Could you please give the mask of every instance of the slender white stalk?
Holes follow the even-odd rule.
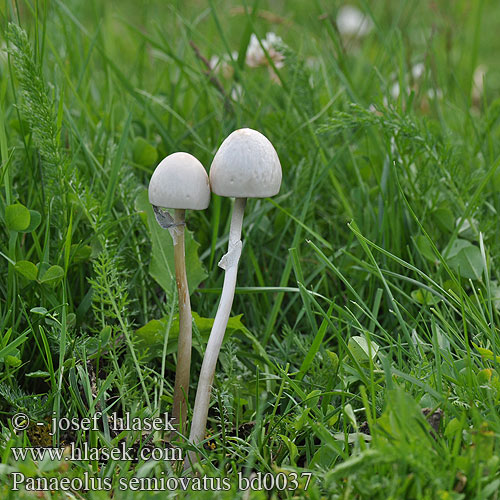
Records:
[[[228,250],[227,254],[222,258],[218,265],[225,270],[223,288],[219,304],[206,349],[200,373],[194,407],[189,440],[195,445],[204,440],[212,386],[218,357],[230,314],[234,296],[237,276],[238,264],[242,249],[241,232],[246,198],[236,198],[233,210],[230,228]],[[185,461],[184,468],[186,469],[197,461],[195,452],[190,452],[188,457]]]
[[[192,345],[192,320],[190,300],[185,263],[185,210],[180,209],[176,209],[174,213],[174,226],[169,230],[173,239],[176,280],[178,293],[179,313],[179,331],[177,357],[177,364],[174,387],[173,404],[173,414],[174,424],[178,431],[183,435],[186,427],[187,399],[189,387],[191,355]]]

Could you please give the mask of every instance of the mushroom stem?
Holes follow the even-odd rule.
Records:
[[[177,366],[175,378],[173,401],[173,415],[174,423],[179,433],[183,434],[185,429],[187,406],[187,398],[189,386],[192,340],[192,318],[189,291],[186,273],[185,260],[185,209],[175,209],[174,216],[174,226],[169,229],[173,240],[176,281],[178,293],[179,313],[179,331],[177,357]]]
[[[234,296],[237,276],[238,264],[242,249],[241,234],[246,198],[236,198],[232,214],[229,237],[228,250],[219,263],[219,267],[225,270],[224,280],[221,297],[206,349],[200,373],[193,412],[189,441],[195,445],[204,440],[212,386],[218,357],[230,314]],[[197,461],[195,453],[190,451],[188,458],[185,462],[184,467],[186,469]]]

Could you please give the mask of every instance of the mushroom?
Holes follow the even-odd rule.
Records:
[[[177,152],[168,156],[161,161],[154,171],[149,184],[149,200],[153,207],[156,219],[161,227],[169,230],[173,240],[175,269],[179,307],[179,330],[176,373],[175,377],[172,418],[181,434],[185,428],[190,371],[192,343],[192,320],[190,300],[185,263],[185,244],[184,239],[185,209],[203,210],[208,207],[210,199],[210,190],[208,176],[202,164],[193,156],[184,152]],[[173,218],[165,209],[170,208],[175,209]]]
[[[204,439],[212,385],[217,361],[230,313],[235,291],[238,264],[242,249],[241,232],[246,198],[260,198],[274,196],[279,192],[282,175],[280,162],[277,153],[270,141],[260,132],[247,128],[234,131],[226,138],[215,155],[210,170],[210,183],[212,192],[218,195],[235,198],[229,234],[228,252],[224,255],[218,264],[225,272],[221,297],[206,349],[200,373],[193,413],[189,440],[194,446]],[[195,456],[192,451],[189,455],[189,461],[195,464]],[[184,468],[188,467],[187,460]]]

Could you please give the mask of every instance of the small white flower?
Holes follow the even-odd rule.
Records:
[[[263,43],[266,48],[267,49],[283,43],[282,39],[273,32],[269,32],[266,34],[266,38]]]
[[[249,44],[247,49],[245,62],[250,67],[268,66],[268,62],[263,47],[264,47],[277,69],[284,67],[284,55],[279,50],[279,46],[283,44],[282,38],[272,32],[268,32],[265,38],[261,40],[262,47],[256,35],[252,33]]]
[[[418,63],[413,66],[411,70],[412,76],[414,80],[418,80],[423,75],[425,71],[425,67],[423,63]]]
[[[209,63],[209,65],[212,70],[216,70],[217,67],[220,61],[220,57],[218,55],[214,55],[210,58]]]
[[[241,84],[236,83],[233,87],[231,91],[231,98],[235,101],[239,101],[242,99],[243,93],[243,88],[241,85]]]
[[[482,97],[484,89],[484,79],[487,72],[487,68],[484,64],[480,64],[475,70],[473,75],[473,79],[472,98],[476,101],[480,101]]]
[[[374,105],[376,104],[371,103],[368,108],[368,111],[378,116],[382,116],[382,112]],[[383,104],[387,107],[388,104],[386,103]],[[387,101],[387,100],[384,96],[385,101]]]
[[[400,82],[395,81],[392,85],[390,89],[390,94],[393,99],[396,100],[398,99],[401,93],[401,89],[399,83]],[[405,95],[409,95],[412,89],[407,85],[406,86],[403,90]]]
[[[245,63],[250,67],[257,67],[263,64],[265,60],[265,54],[262,48],[256,35],[252,33],[247,49]]]
[[[427,92],[427,96],[431,99],[437,99],[439,100],[443,98],[443,94],[442,90],[438,88],[437,89],[430,88]]]
[[[230,79],[234,73],[234,69],[231,62],[237,60],[238,54],[235,50],[231,54],[231,58],[228,54],[224,54],[221,59],[221,57],[214,55],[210,58],[209,65],[211,69],[214,73],[219,73],[220,71],[225,79]]]
[[[399,82],[395,82],[391,87],[390,91],[391,97],[395,100],[397,100],[400,94],[400,87]]]
[[[339,9],[336,20],[338,29],[342,36],[360,38],[370,33],[373,28],[373,22],[356,7],[349,5],[345,5]]]

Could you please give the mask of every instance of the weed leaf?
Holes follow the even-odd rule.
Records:
[[[7,206],[5,210],[5,220],[7,228],[14,231],[24,231],[29,227],[30,223],[30,211],[23,205],[18,203],[11,205]]]
[[[32,262],[25,260],[21,260],[15,263],[15,270],[20,274],[27,279],[31,281],[35,281],[37,279],[38,271],[37,267]]]
[[[175,285],[175,272],[173,243],[169,232],[160,227],[157,222],[151,204],[149,203],[147,189],[139,194],[136,200],[136,210],[143,212],[146,216],[145,222],[150,234],[152,242],[152,253],[149,271],[150,275],[154,278],[167,294],[171,293]],[[186,268],[188,283],[191,294],[206,277],[207,274],[198,255],[198,249],[200,245],[194,240],[192,232],[185,230]]]

